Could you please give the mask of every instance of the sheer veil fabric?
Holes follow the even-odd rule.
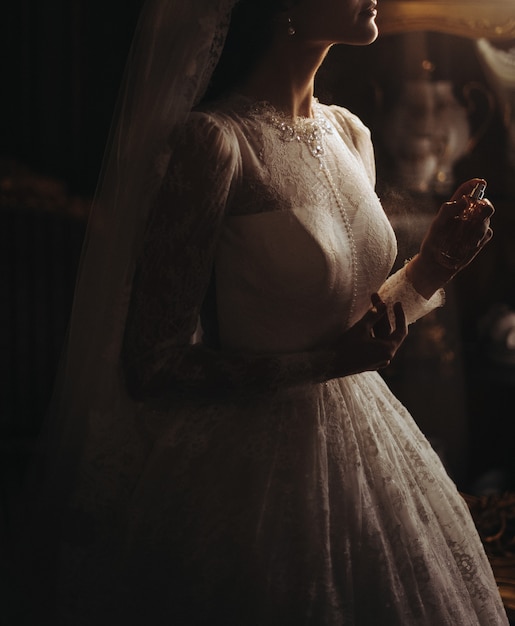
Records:
[[[466,507],[432,448],[376,371],[338,378],[326,372],[327,347],[370,308],[370,294],[377,290],[388,304],[401,299],[411,321],[442,303],[441,294],[425,301],[407,280],[403,269],[388,278],[396,251],[395,237],[375,191],[373,150],[368,129],[345,108],[315,104],[328,127],[323,161],[304,141],[283,141],[268,107],[260,110],[237,93],[193,109],[201,101],[221,54],[235,0],[147,0],[138,24],[86,237],[66,345],[40,457],[31,474],[27,533],[22,544],[23,579],[34,572],[35,612],[24,622],[28,626],[106,626],[154,624],[248,626],[365,624],[438,626],[506,624],[490,568]],[[181,373],[162,367],[159,391],[165,407],[129,398],[121,365],[133,329],[154,366],[168,359]],[[181,395],[186,360],[175,359],[174,347],[189,353],[212,346],[216,358],[205,365],[207,383]],[[191,347],[198,318],[212,303],[198,278],[204,274],[216,281],[215,340]],[[227,394],[217,396],[219,370],[232,383]],[[204,374],[199,361],[191,358],[188,383]],[[148,327],[156,328],[159,342],[145,343]],[[131,323],[140,303],[145,324]],[[209,229],[223,220],[218,239]],[[174,254],[160,256],[163,240]],[[188,165],[199,171],[196,179],[189,176]]]
[[[40,568],[40,578],[36,573],[37,604],[53,604],[59,547],[63,525],[78,539],[87,528],[102,526],[101,520],[85,523],[81,516],[73,513],[77,482],[84,493],[81,497],[95,499],[94,509],[105,519],[118,512],[138,470],[138,461],[141,457],[140,440],[131,430],[130,417],[135,407],[125,392],[119,367],[119,358],[135,263],[149,209],[166,171],[170,152],[168,139],[173,128],[182,122],[202,97],[221,53],[235,0],[147,0],[142,10],[128,60],[84,243],[68,333],[53,398],[44,429],[40,454],[29,474],[26,502],[22,506],[24,518],[33,526],[28,532],[31,542],[24,535],[22,552],[28,553],[31,572]],[[95,480],[95,462],[84,463],[100,436],[104,451],[117,471],[110,484],[104,468],[101,480]],[[85,465],[89,474],[78,479],[78,467]],[[124,415],[124,424],[115,422],[120,413]],[[113,442],[112,449],[106,452],[105,442]],[[87,503],[81,502],[81,511],[87,510]]]

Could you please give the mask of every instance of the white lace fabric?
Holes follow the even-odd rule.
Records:
[[[324,378],[324,373],[314,377],[321,350],[329,350],[347,326],[358,320],[370,305],[370,293],[378,288],[387,302],[403,301],[409,322],[442,303],[438,296],[428,302],[415,292],[401,271],[383,284],[396,254],[395,238],[373,189],[373,157],[368,132],[355,117],[339,108],[316,107],[329,129],[322,158],[315,158],[310,141],[284,140],[276,113],[262,104],[255,106],[236,96],[216,112],[197,112],[173,139],[170,166],[150,221],[144,250],[137,272],[126,331],[125,360],[133,388],[148,396],[159,395],[173,383],[233,388],[289,385]],[[210,282],[216,285],[216,303],[206,324],[213,329],[222,350],[215,351],[190,344]]]
[[[442,301],[437,297],[429,303],[415,294],[402,271],[386,281],[396,253],[395,238],[374,191],[373,154],[367,129],[344,108],[318,106],[334,132],[324,135],[324,153],[320,159],[305,141],[283,141],[269,120],[237,99],[194,114],[174,136],[168,170],[150,218],[136,272],[125,333],[123,359],[132,385],[147,399],[133,405],[127,398],[111,413],[101,411],[90,416],[90,435],[73,504],[92,533],[89,537],[71,532],[63,556],[61,611],[97,626],[176,623],[182,625],[294,626],[437,626],[495,626],[507,624],[489,565],[468,512],[437,457],[412,420],[376,372],[335,379],[322,373],[329,345],[370,306],[370,293],[379,290],[389,302],[403,301],[411,321]],[[192,342],[202,310],[206,339]]]
[[[26,626],[139,626],[143,625],[222,626],[494,626],[507,624],[489,565],[465,507],[429,444],[375,372],[334,379],[330,344],[370,306],[370,293],[379,290],[389,302],[403,301],[411,321],[441,301],[419,299],[402,272],[385,282],[396,254],[395,238],[374,191],[374,160],[368,132],[358,119],[339,107],[314,107],[333,132],[319,132],[312,122],[300,123],[298,138],[286,142],[269,118],[270,111],[236,97],[211,108],[189,112],[200,100],[219,57],[234,0],[146,0],[132,52],[92,214],[79,275],[67,347],[49,423],[45,462],[35,468],[35,502],[22,521],[32,525],[19,547],[29,555],[22,581],[37,573],[35,613]]]

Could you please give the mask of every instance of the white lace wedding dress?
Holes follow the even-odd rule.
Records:
[[[336,379],[331,376],[331,344],[370,307],[370,294],[376,290],[390,303],[401,299],[411,321],[443,302],[441,293],[428,302],[416,294],[401,271],[385,282],[397,252],[394,235],[374,190],[374,165],[369,133],[359,120],[344,109],[314,104],[317,118],[288,121],[268,106],[234,96],[210,110],[197,111],[173,139],[174,153],[149,229],[134,285],[123,354],[129,388],[138,398],[135,427],[149,446],[137,477],[133,478],[116,525],[117,565],[115,581],[99,583],[108,568],[91,546],[71,557],[82,592],[64,594],[70,613],[81,609],[84,620],[68,623],[255,626],[495,626],[507,623],[492,573],[467,509],[430,445],[376,371]],[[89,470],[74,505],[87,511],[98,506]],[[107,464],[93,444],[97,466],[119,472],[114,459],[124,451],[122,443]],[[190,343],[200,314],[204,339]]]

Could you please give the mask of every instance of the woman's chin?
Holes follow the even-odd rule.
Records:
[[[378,38],[379,32],[378,28],[375,21],[371,20],[369,24],[360,31],[357,31],[354,39],[350,42],[345,42],[353,45],[362,46],[368,45],[372,43]]]

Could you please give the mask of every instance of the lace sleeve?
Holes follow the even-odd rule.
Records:
[[[129,393],[137,400],[157,399],[193,388],[198,391],[251,390],[326,379],[330,377],[325,371],[331,357],[323,351],[275,355],[252,355],[224,352],[193,341],[202,304],[210,282],[217,243],[231,190],[237,178],[240,159],[237,141],[231,130],[216,122],[206,114],[197,114],[174,139],[170,164],[147,226],[142,252],[137,265],[126,324],[122,354],[122,363]]]
[[[432,310],[445,304],[445,293],[443,289],[439,290],[428,300],[417,292],[407,277],[405,267],[403,267],[388,278],[379,291],[379,295],[387,304],[390,312],[394,303],[399,301],[402,303],[406,317],[408,323],[412,323]],[[393,317],[392,312],[389,317]]]

